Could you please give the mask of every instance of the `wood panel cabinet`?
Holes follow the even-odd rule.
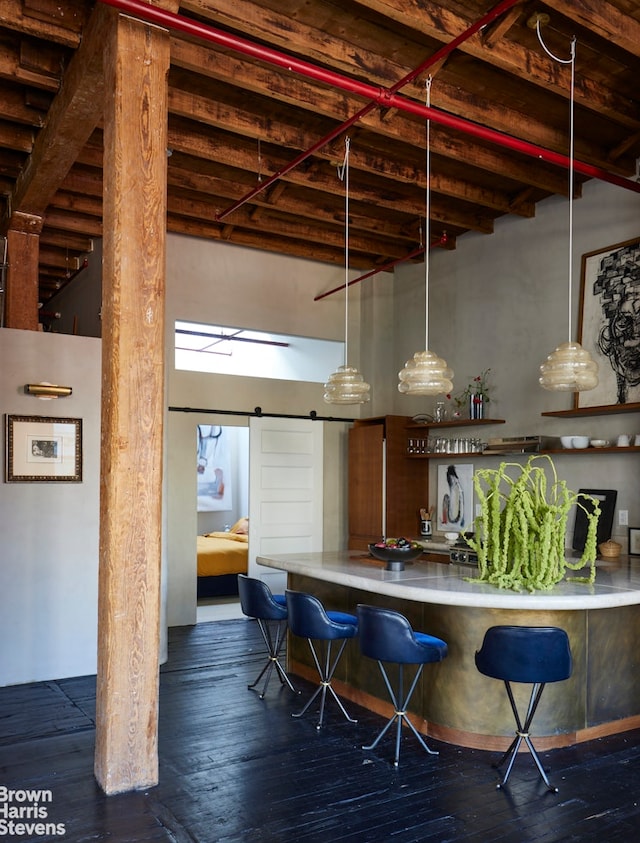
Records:
[[[349,495],[348,512],[350,549],[366,549],[368,543],[379,540],[384,536],[415,538],[419,533],[419,509],[428,505],[428,470],[425,464],[407,458],[407,425],[412,419],[402,416],[387,416],[357,420],[349,431]]]

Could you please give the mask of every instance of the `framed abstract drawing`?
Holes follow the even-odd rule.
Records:
[[[575,407],[593,407],[640,402],[640,237],[601,249],[582,256],[581,301],[578,337],[581,344],[599,365],[599,384],[595,389],[575,394]]]

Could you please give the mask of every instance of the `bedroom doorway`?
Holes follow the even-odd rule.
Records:
[[[249,427],[198,423],[196,427],[197,527],[197,623],[242,617],[235,582],[236,573],[248,557],[248,541],[244,521],[249,514]]]
[[[249,427],[235,427],[198,425],[198,540],[203,544],[206,534],[219,534],[223,541],[245,516],[249,519],[247,572],[266,581],[273,591],[282,592],[286,586],[286,575],[257,564],[256,557],[262,553],[312,552],[323,550],[323,469],[324,426],[321,421],[311,419],[256,417],[250,419]],[[212,583],[212,589],[221,593],[198,598],[197,622],[242,616],[237,596],[225,592],[229,585]],[[236,536],[231,543],[235,550],[241,542]],[[225,489],[220,489],[221,479]]]

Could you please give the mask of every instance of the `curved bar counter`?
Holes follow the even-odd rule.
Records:
[[[400,571],[386,571],[385,565],[359,550],[257,557],[257,563],[287,572],[289,587],[314,593],[328,608],[354,612],[358,602],[396,609],[406,615],[415,629],[440,637],[448,643],[448,658],[424,672],[412,709],[424,733],[461,746],[495,750],[506,749],[513,736],[513,722],[502,683],[479,674],[475,665],[475,652],[480,648],[486,629],[497,624],[560,626],[569,634],[573,658],[573,674],[568,681],[548,685],[536,719],[535,742],[542,750],[640,727],[640,558],[599,561],[594,585],[564,581],[547,592],[521,593],[503,590],[477,580],[475,567],[417,560]],[[388,714],[384,690],[369,660],[360,657],[357,641],[351,642],[338,677],[343,695],[382,714]],[[304,643],[291,639],[289,650],[290,669],[302,675],[311,675]],[[530,688],[516,685],[517,699],[524,704]]]

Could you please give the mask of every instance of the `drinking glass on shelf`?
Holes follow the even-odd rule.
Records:
[[[445,403],[441,401],[437,402],[435,407],[434,418],[435,422],[444,422],[447,418],[447,413]]]

